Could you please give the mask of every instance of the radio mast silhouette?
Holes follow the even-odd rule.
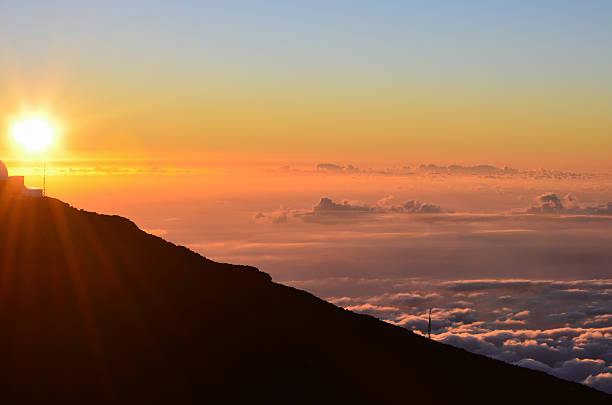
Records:
[[[429,308],[428,321],[428,338],[431,339],[431,308]]]

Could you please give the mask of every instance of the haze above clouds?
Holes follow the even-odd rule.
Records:
[[[612,250],[611,179],[607,174],[454,165],[401,165],[370,169],[348,164],[249,168],[168,166],[153,164],[142,168],[110,164],[53,168],[47,185],[54,195],[85,209],[128,216],[144,229],[195,250],[216,261],[255,265],[271,275],[275,281],[302,288],[339,305],[422,333],[426,327],[426,309],[433,307],[434,338],[466,349],[610,391],[612,314],[611,300]]]

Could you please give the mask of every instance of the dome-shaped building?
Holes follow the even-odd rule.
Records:
[[[25,187],[23,176],[9,176],[7,166],[0,160],[0,198],[19,198],[42,197],[43,195],[42,190],[38,189]]]

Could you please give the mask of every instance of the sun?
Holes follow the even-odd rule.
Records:
[[[41,152],[52,144],[55,134],[55,129],[51,123],[43,118],[33,117],[17,121],[12,124],[10,130],[12,138],[29,152]]]

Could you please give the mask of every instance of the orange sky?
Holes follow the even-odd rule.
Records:
[[[402,89],[389,86],[377,88],[375,83],[350,83],[345,90],[342,83],[329,84],[315,83],[307,89],[304,83],[262,84],[260,90],[249,84],[234,88],[208,89],[202,86],[184,94],[164,89],[161,84],[144,90],[117,83],[101,92],[77,83],[68,82],[79,95],[49,96],[40,89],[31,90],[26,96],[4,95],[0,108],[7,119],[23,110],[22,99],[36,100],[28,107],[34,116],[41,111],[60,124],[56,148],[48,153],[50,159],[143,160],[210,163],[266,162],[284,164],[330,160],[351,161],[355,163],[398,164],[409,162],[474,164],[483,163],[535,168],[610,170],[612,115],[606,106],[612,105],[610,94],[598,89],[567,89],[565,93],[555,88],[509,89],[488,87],[480,92],[474,90],[477,84],[462,89],[452,85],[433,88],[423,85]],[[5,158],[24,158],[22,151],[14,148],[5,135],[1,144]]]
[[[1,6],[0,119],[4,119],[0,148],[2,159],[27,157],[7,139],[6,129],[12,117],[24,113],[48,115],[60,128],[56,145],[47,154],[47,159],[161,161],[177,164],[187,161],[202,164],[240,165],[245,163],[304,164],[331,161],[380,166],[413,163],[507,165],[517,167],[612,171],[612,84],[610,80],[609,7],[547,9],[534,5],[469,5],[441,10],[429,5],[345,8],[342,4],[244,6],[161,4],[144,8],[136,5],[87,8],[68,1],[25,9],[17,4]]]

